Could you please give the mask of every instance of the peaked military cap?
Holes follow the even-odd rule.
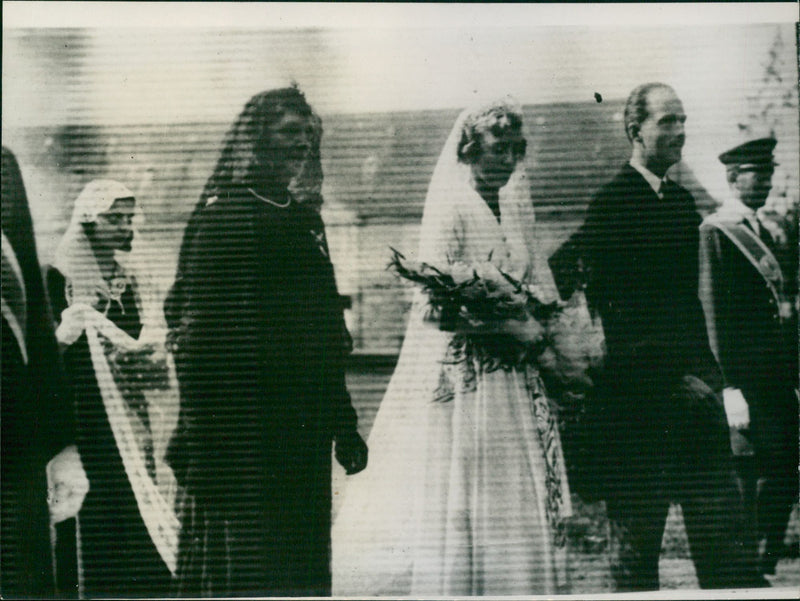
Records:
[[[749,140],[734,147],[719,155],[719,159],[725,166],[737,166],[740,168],[749,168],[772,167],[778,164],[774,160],[773,152],[778,140],[771,136],[768,136]]]

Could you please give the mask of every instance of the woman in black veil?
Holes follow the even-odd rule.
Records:
[[[335,439],[337,460],[352,474],[366,466],[366,447],[356,430],[357,420],[345,386],[344,370],[349,344],[321,218],[312,206],[298,203],[289,189],[291,181],[301,172],[321,129],[302,93],[295,86],[257,94],[246,105],[225,138],[222,153],[186,228],[175,285],[165,306],[181,389],[181,418],[167,457],[188,494],[184,504],[176,590],[177,595],[325,595],[330,593],[330,508],[331,442]]]
[[[242,162],[242,157],[237,158],[237,154],[248,154],[243,149],[251,145],[255,135],[252,125],[252,117],[245,117],[244,112],[228,131],[222,145],[223,149],[211,177],[207,181],[199,198],[187,222],[180,248],[175,281],[166,299],[165,306],[165,314],[170,330],[170,336],[172,343],[179,328],[179,323],[182,313],[182,306],[186,298],[184,275],[191,243],[196,233],[198,217],[210,198],[215,197],[220,189],[234,180],[234,170],[241,170],[234,164]],[[308,155],[299,174],[291,181],[289,188],[298,203],[311,206],[319,210],[322,203],[321,186],[323,176],[321,164],[320,147],[323,130],[320,117],[312,109],[311,118],[311,141]],[[255,107],[248,105],[245,110],[252,112]]]

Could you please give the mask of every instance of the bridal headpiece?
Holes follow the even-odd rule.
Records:
[[[86,185],[76,200],[73,212],[73,220],[79,223],[94,223],[97,219],[98,215],[110,209],[115,200],[134,197],[133,192],[124,185],[116,181],[108,179],[95,179]]]
[[[511,96],[506,96],[468,111],[462,123],[460,141],[458,145],[458,153],[459,159],[463,160],[477,150],[480,138],[487,132],[491,132],[498,136],[504,131],[522,128],[522,108]]]

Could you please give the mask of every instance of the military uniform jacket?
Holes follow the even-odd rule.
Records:
[[[707,320],[710,339],[723,371],[726,385],[742,389],[749,403],[758,402],[760,396],[747,391],[761,392],[777,385],[789,390],[797,385],[797,314],[789,293],[792,286],[781,269],[774,253],[774,247],[767,233],[762,241],[742,217],[717,213],[707,218],[701,226],[701,249],[700,292]],[[763,402],[769,402],[765,396]]]

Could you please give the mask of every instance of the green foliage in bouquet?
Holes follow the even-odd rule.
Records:
[[[468,324],[489,323],[493,320],[525,318],[526,314],[538,321],[544,328],[544,337],[535,345],[524,345],[508,335],[457,333],[452,342],[455,360],[462,362],[473,356],[488,371],[516,366],[523,362],[534,363],[540,371],[550,395],[562,408],[567,419],[584,409],[587,396],[593,388],[595,379],[602,369],[605,350],[603,330],[599,318],[590,313],[582,292],[566,302],[544,303],[519,281],[490,263],[491,256],[485,263],[474,265],[453,262],[445,271],[427,263],[409,261],[397,250],[391,248],[393,255],[388,268],[397,275],[418,285],[429,297],[431,306],[438,314],[441,329],[455,331],[460,321]]]
[[[453,329],[458,318],[474,323],[489,323],[494,320],[511,319],[524,319],[526,314],[543,323],[557,315],[562,308],[559,302],[545,303],[541,301],[519,281],[491,264],[491,256],[483,263],[476,265],[453,263],[448,273],[428,263],[408,261],[397,249],[390,248],[393,254],[388,268],[400,277],[417,284],[428,294],[432,307],[439,310],[442,320],[442,329]]]
[[[389,267],[395,274],[418,285],[428,295],[432,313],[438,318],[440,330],[458,332],[459,326],[478,327],[510,319],[523,320],[533,318],[544,326],[558,315],[562,308],[559,302],[543,303],[523,284],[491,263],[491,256],[484,262],[469,265],[458,262],[449,265],[446,271],[424,262],[415,262],[407,259],[397,250],[391,249],[393,253]],[[525,362],[534,362],[548,344],[546,334],[537,344],[524,344],[510,335],[488,331],[487,333],[457,333],[451,343],[454,361],[466,364],[470,357],[478,362],[485,371],[511,368]]]

